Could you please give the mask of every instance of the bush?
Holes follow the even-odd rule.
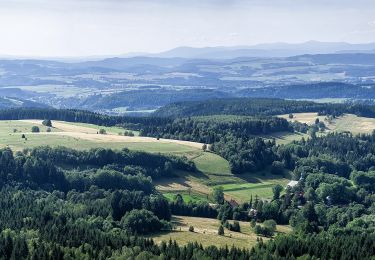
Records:
[[[189,227],[189,232],[194,232],[194,227],[192,226]]]
[[[272,230],[273,230],[273,233],[276,229],[276,225],[277,226],[276,222],[272,219],[264,221],[263,226],[264,224],[264,227],[268,228]]]
[[[31,132],[36,133],[40,132],[40,130],[38,126],[32,126],[31,131]]]
[[[233,224],[229,224],[229,230],[236,232],[240,232],[241,231],[239,222],[238,221],[234,221]]]
[[[50,119],[46,119],[42,121],[42,124],[45,126],[52,127],[52,123]]]
[[[213,190],[213,195],[212,193],[215,202],[219,204],[223,204],[224,202],[224,191],[223,187],[219,186],[220,187],[214,187]]]
[[[131,131],[125,131],[124,134],[124,136],[128,136],[133,137],[134,135],[135,134]]]
[[[100,129],[99,132],[99,134],[106,134],[106,130],[104,129]]]
[[[220,225],[218,231],[218,235],[223,236],[224,234],[224,229],[222,225]]]
[[[273,219],[264,221],[263,226],[257,225],[254,227],[254,231],[256,234],[264,236],[269,237],[273,236],[276,229],[276,223]]]
[[[251,228],[254,228],[256,225],[256,220],[254,219],[252,219],[250,223]]]

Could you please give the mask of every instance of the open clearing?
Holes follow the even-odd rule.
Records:
[[[135,137],[124,136],[118,135],[118,127],[106,127],[108,130],[107,134],[98,134],[99,129],[105,128],[99,126],[96,128],[90,127],[83,124],[78,125],[60,121],[53,121],[53,126],[57,131],[51,134],[68,136],[72,137],[91,141],[102,142],[111,142],[138,143],[143,142],[150,143],[148,142],[156,143],[170,143],[182,145],[192,147],[200,150],[203,144],[194,142],[176,140],[168,139],[161,139],[157,140],[157,138],[133,136]],[[42,120],[19,120],[22,122],[28,123],[31,125],[42,125]]]
[[[212,200],[211,195],[213,187],[218,186],[223,186],[226,200],[234,199],[238,202],[248,202],[251,196],[257,195],[261,198],[268,199],[272,198],[272,188],[278,184],[285,186],[290,180],[281,176],[272,175],[267,171],[262,172],[237,175],[231,173],[228,161],[217,155],[209,152],[200,152],[200,154],[194,158],[190,158],[195,162],[199,173],[176,172],[177,177],[172,179],[164,180],[159,180],[155,182],[157,189],[164,193],[166,193],[169,199],[173,198],[170,193],[174,194],[179,193],[183,195],[194,195],[196,199],[200,197],[204,200]]]
[[[286,119],[290,121],[298,121],[302,123],[310,124],[310,125],[314,123],[316,118],[319,118],[320,121],[324,122],[329,132],[343,132],[348,131],[354,134],[363,133],[371,133],[375,128],[375,118],[371,118],[361,117],[351,114],[346,114],[340,117],[333,119],[330,123],[325,116],[318,116],[317,113],[293,113],[293,119],[289,119],[288,115],[282,115],[278,116]]]
[[[292,142],[293,141],[298,141],[302,139],[302,138],[306,138],[309,136],[306,134],[295,132],[296,133],[288,132],[277,132],[279,133],[274,133],[267,135],[263,136],[263,138],[268,139],[275,139],[277,145],[278,144],[287,144]]]
[[[151,236],[158,244],[162,241],[168,242],[170,239],[175,240],[180,244],[184,245],[190,242],[196,241],[206,247],[206,246],[215,245],[221,247],[236,245],[237,247],[250,248],[256,244],[257,235],[251,230],[250,223],[240,221],[241,232],[235,232],[225,229],[224,236],[220,236],[217,234],[220,223],[215,219],[193,217],[177,216],[173,216],[172,222],[176,227],[175,231],[157,233]],[[277,232],[286,233],[291,231],[290,226],[277,225]],[[189,226],[194,226],[194,232],[188,232]],[[268,238],[263,238],[263,240],[268,240]]]

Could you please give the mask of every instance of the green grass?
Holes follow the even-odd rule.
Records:
[[[254,198],[256,195],[264,199],[271,199],[273,195],[272,190],[273,187],[278,184],[282,185],[284,188],[289,181],[289,179],[278,176],[270,175],[272,174],[268,173],[264,176],[260,174],[246,174],[242,176],[244,183],[235,183],[220,185],[216,186],[222,186],[224,190],[224,193],[240,202],[245,202],[250,200],[251,196]]]
[[[231,174],[228,161],[215,154],[206,152],[201,154],[193,159],[199,171],[200,172],[195,174],[182,172],[177,174],[182,178],[194,183],[199,183],[207,186],[207,193],[210,193],[212,188],[216,186],[222,186],[224,189],[224,193],[230,198],[234,199],[239,202],[244,202],[249,201],[250,197],[257,195],[261,198],[268,199],[272,198],[272,189],[277,183],[284,187],[290,180],[281,176],[271,175],[271,173],[266,170],[262,172],[237,175]],[[198,187],[200,192],[202,188]]]
[[[169,201],[173,201],[177,193],[181,195],[185,203],[191,202],[208,201],[209,201],[209,199],[207,195],[205,195],[197,193],[191,193],[190,195],[185,191],[178,191],[180,192],[174,191],[176,192],[169,192],[163,193],[163,196],[167,198]]]
[[[100,126],[94,124],[84,123],[69,122],[69,124],[74,125],[91,128],[99,130],[99,129],[103,129],[108,133],[112,133],[117,134],[121,133],[122,134],[127,130],[121,127],[113,126],[112,127]],[[139,136],[139,132],[137,131],[131,131],[133,132],[135,136]]]
[[[308,134],[306,134],[295,132],[294,133],[290,132],[277,132],[279,133],[275,133],[267,135],[261,136],[264,138],[268,140],[273,139],[275,139],[277,145],[278,144],[286,144],[290,143],[294,141],[298,141],[302,139],[303,138],[308,138]]]

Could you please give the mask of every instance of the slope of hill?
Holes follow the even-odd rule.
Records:
[[[48,106],[46,105],[31,101],[17,98],[4,97],[0,97],[0,109],[15,108],[26,108],[30,107],[41,108],[48,108]]]

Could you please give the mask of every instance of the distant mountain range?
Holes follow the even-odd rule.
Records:
[[[117,55],[107,56],[109,55],[99,55],[84,57],[49,57],[45,58],[35,57],[22,57],[6,55],[0,55],[0,58],[5,59],[28,59],[51,60],[55,60],[69,62],[96,61],[114,57],[121,58],[144,57],[167,58],[201,59],[230,59],[242,57],[288,57],[307,54],[324,54],[347,53],[360,53],[375,54],[375,42],[369,43],[354,44],[345,42],[330,42],[308,41],[301,43],[283,43],[285,42],[268,43],[245,46],[228,46],[206,47],[193,47],[183,46],[179,47],[159,53],[133,52]]]
[[[344,42],[329,42],[309,41],[307,42],[294,44],[288,43],[277,43],[261,44],[250,46],[218,47],[195,48],[191,47],[180,47],[164,52],[152,55],[146,55],[157,57],[169,58],[173,57],[188,58],[223,59],[229,59],[239,57],[286,57],[307,54],[321,54],[344,53],[375,53],[375,43],[357,44],[352,44]]]

